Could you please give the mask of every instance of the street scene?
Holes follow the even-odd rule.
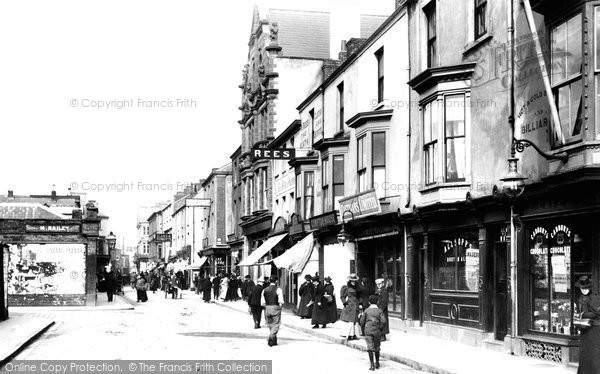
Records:
[[[6,1],[0,9],[0,49],[10,58],[0,59],[0,115],[4,158],[0,183],[0,372],[139,373],[357,373],[361,372],[462,374],[489,373],[600,374],[600,3],[595,0],[224,0],[219,2],[147,0],[90,2],[32,0],[35,6]]]

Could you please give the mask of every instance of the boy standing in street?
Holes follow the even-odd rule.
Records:
[[[371,295],[369,298],[369,307],[365,309],[360,318],[360,323],[362,334],[365,338],[370,362],[370,370],[372,371],[379,368],[380,347],[382,332],[387,321],[383,311],[377,307],[378,299],[378,295]]]

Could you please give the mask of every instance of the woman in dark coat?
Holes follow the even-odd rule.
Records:
[[[312,303],[313,299],[314,287],[312,283],[312,277],[309,275],[305,275],[305,282],[300,286],[299,290],[299,294],[300,298],[297,314],[299,316],[303,319],[311,318],[313,305]]]
[[[138,277],[136,281],[136,285],[137,299],[138,302],[146,302],[148,299],[146,291],[146,279],[143,273],[141,273]]]
[[[359,278],[354,274],[350,274],[347,285],[343,286],[340,292],[340,298],[344,306],[341,315],[340,320],[350,323],[349,332],[347,336],[348,340],[357,340],[355,326],[358,320],[358,314],[362,307],[361,291],[358,282]]]
[[[580,343],[579,362],[579,366],[577,374],[596,374],[600,373],[600,296],[591,293],[592,283],[591,279],[587,276],[581,276],[575,284],[576,287],[580,288],[581,294],[578,301],[579,310],[581,313],[581,318],[587,318],[591,319],[592,326],[582,331]]]
[[[200,288],[200,289],[202,293],[204,302],[206,303],[210,302],[211,298],[211,296],[212,284],[208,275],[203,275],[199,282]]]
[[[379,309],[381,309],[384,314],[386,322],[383,327],[381,341],[386,341],[386,337],[385,335],[389,333],[389,320],[388,309],[389,297],[387,288],[385,287],[386,281],[382,278],[376,280],[376,295],[378,296],[378,300],[377,305]]]
[[[319,328],[320,323],[325,328],[328,322],[326,306],[327,302],[324,296],[326,291],[324,284],[319,282],[319,277],[315,277],[312,279],[314,287],[314,300],[312,316],[312,320],[313,328]]]
[[[329,277],[324,277],[325,287],[325,293],[324,297],[326,302],[327,323],[336,323],[338,314],[337,311],[337,303],[335,299],[334,287],[332,283],[332,279]]]

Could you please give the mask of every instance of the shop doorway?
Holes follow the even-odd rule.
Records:
[[[494,302],[493,306],[494,312],[494,333],[495,339],[503,341],[505,336],[507,335],[508,321],[507,316],[509,315],[507,311],[509,298],[508,291],[508,247],[507,242],[496,242],[494,250]]]

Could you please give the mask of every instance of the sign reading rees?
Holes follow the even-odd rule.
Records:
[[[291,159],[295,158],[295,149],[291,148],[270,149],[264,148],[253,148],[251,154],[253,159]]]

